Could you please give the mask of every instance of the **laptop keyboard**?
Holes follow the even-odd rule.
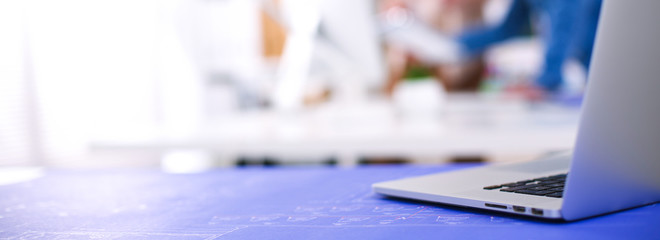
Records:
[[[564,187],[567,174],[559,174],[556,175],[514,182],[499,185],[487,186],[482,189],[487,190],[498,190],[502,192],[506,192],[524,194],[557,198],[562,198],[563,196]]]

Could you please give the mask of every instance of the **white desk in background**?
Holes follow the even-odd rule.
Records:
[[[128,150],[135,149],[159,151],[165,153],[182,150],[202,151],[215,156],[225,156],[227,160],[237,156],[261,156],[280,157],[284,160],[292,156],[313,159],[325,157],[334,157],[342,164],[349,165],[356,164],[361,157],[429,157],[538,154],[546,152],[571,149],[576,136],[579,108],[544,102],[528,103],[517,98],[488,95],[449,95],[445,104],[436,112],[425,110],[401,110],[386,100],[374,101],[350,106],[323,105],[294,113],[280,113],[272,111],[261,111],[239,112],[211,119],[207,123],[174,133],[172,129],[159,126],[146,127],[140,131],[119,133],[115,136],[106,136],[95,139],[92,144],[93,149],[112,150]]]

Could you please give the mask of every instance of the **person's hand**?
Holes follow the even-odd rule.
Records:
[[[380,10],[381,12],[385,12],[393,8],[407,8],[407,5],[405,1],[401,0],[385,0],[381,2],[380,6]]]
[[[520,84],[516,84],[506,88],[505,90],[506,92],[514,95],[519,96],[528,101],[535,102],[542,101],[548,99],[550,94],[540,87],[534,84],[526,83],[522,83]]]

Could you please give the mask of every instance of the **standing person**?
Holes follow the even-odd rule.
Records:
[[[555,93],[559,91],[563,83],[562,68],[566,60],[570,58],[575,58],[588,68],[600,10],[601,0],[513,0],[507,14],[501,23],[494,26],[476,28],[465,31],[457,40],[464,46],[466,52],[470,55],[478,56],[491,46],[495,44],[520,35],[531,29],[530,18],[534,19],[539,25],[538,29],[545,43],[546,48],[543,67],[533,83],[527,86],[525,91],[532,95],[542,95],[546,93]]]

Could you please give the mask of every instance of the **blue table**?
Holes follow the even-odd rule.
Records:
[[[372,193],[369,185],[378,181],[468,167],[475,165],[447,165],[443,166],[394,166],[345,168],[317,167],[254,168],[221,170],[198,174],[176,175],[144,170],[118,171],[51,171],[43,177],[32,181],[0,187],[0,239],[254,239],[435,239],[478,238],[501,239],[660,239],[660,206],[656,204],[572,223],[539,221],[482,211],[386,198]]]

